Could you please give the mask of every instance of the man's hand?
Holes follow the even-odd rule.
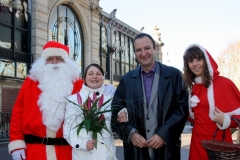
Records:
[[[134,133],[131,140],[134,146],[141,148],[146,147],[147,147],[148,143],[147,143],[146,139],[139,134],[138,133]]]
[[[16,150],[12,152],[12,156],[13,160],[25,160],[26,158],[25,153],[25,149],[18,149],[20,150]]]
[[[157,149],[161,147],[162,147],[163,143],[164,145],[164,140],[159,136],[160,135],[154,134],[152,138],[151,136],[151,139],[147,141],[148,143],[148,147],[155,148],[153,149]]]

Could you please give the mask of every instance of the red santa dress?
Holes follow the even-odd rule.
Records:
[[[227,78],[219,76],[218,67],[216,63],[209,53],[204,48],[196,44],[194,44],[189,46],[186,50],[192,46],[196,46],[200,48],[204,53],[210,75],[213,77],[211,85],[207,89],[202,83],[201,78],[195,78],[195,82],[192,91],[189,95],[189,108],[190,116],[193,120],[194,123],[192,131],[192,136],[190,146],[189,160],[204,160],[208,159],[207,153],[205,149],[201,145],[201,140],[212,140],[214,132],[215,132],[218,126],[219,130],[215,140],[222,140],[223,129],[224,131],[226,128],[226,134],[225,141],[232,143],[230,128],[233,127],[237,127],[237,124],[233,121],[231,121],[230,116],[234,116],[240,118],[240,95],[239,91],[233,82]],[[216,107],[225,113],[223,127],[213,121],[214,119],[213,111],[214,111]]]

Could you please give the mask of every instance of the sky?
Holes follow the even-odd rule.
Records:
[[[182,57],[185,50],[191,43],[196,43],[206,48],[216,61],[219,54],[225,50],[228,46],[230,44],[240,40],[240,0],[100,0],[99,4],[102,9],[109,14],[115,9],[117,9],[116,18],[136,29],[136,30],[140,30],[143,26],[144,28],[143,32],[152,35],[154,28],[157,24],[160,29],[161,39],[164,44],[162,50],[164,54],[168,53],[170,62],[168,65],[173,66],[182,70],[183,66]],[[166,58],[162,61],[165,62]]]

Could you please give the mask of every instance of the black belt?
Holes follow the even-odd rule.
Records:
[[[30,134],[28,135],[24,135],[25,142],[27,143],[34,144],[34,143],[48,145],[69,145],[67,141],[63,138],[56,138],[42,137],[44,138],[33,135],[30,135]]]

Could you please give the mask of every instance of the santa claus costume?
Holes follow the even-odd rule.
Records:
[[[23,83],[13,108],[12,113],[10,127],[10,134],[9,153],[19,149],[25,149],[26,159],[29,160],[72,160],[71,152],[73,150],[63,138],[63,124],[66,102],[66,97],[77,92],[81,89],[83,82],[79,77],[79,71],[77,63],[72,60],[68,57],[69,48],[57,42],[49,41],[44,47],[40,58],[33,64],[29,75]],[[46,59],[50,56],[61,56],[64,61],[63,63],[51,64],[46,64]]]
[[[185,54],[188,49],[194,46],[196,46],[201,49],[204,54],[206,60],[205,64],[206,64],[212,79],[210,86],[207,89],[202,82],[201,77],[195,78],[191,93],[189,95],[189,108],[190,116],[193,120],[194,123],[192,131],[192,136],[190,146],[189,160],[204,160],[208,159],[207,153],[205,149],[201,145],[201,140],[212,140],[214,133],[218,126],[219,130],[215,140],[222,140],[223,130],[227,129],[226,130],[225,142],[233,143],[232,141],[230,129],[232,127],[236,128],[237,126],[236,122],[230,120],[230,116],[234,116],[240,118],[240,95],[239,91],[233,82],[227,78],[223,77],[219,75],[218,67],[216,63],[207,50],[201,46],[197,44],[192,44],[186,49]],[[214,121],[214,111],[216,107],[224,113],[224,120],[223,127]]]

